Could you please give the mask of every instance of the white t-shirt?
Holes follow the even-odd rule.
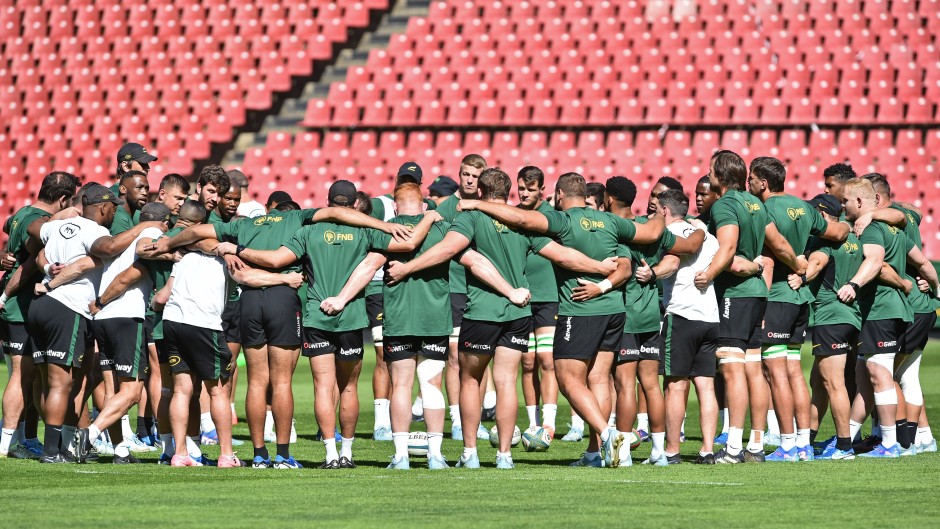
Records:
[[[718,305],[713,285],[709,284],[705,291],[698,289],[694,283],[695,274],[708,266],[717,252],[719,247],[717,239],[712,235],[706,232],[705,240],[701,249],[697,254],[680,256],[680,266],[675,274],[662,280],[664,289],[663,301],[666,306],[666,312],[691,320],[718,323],[719,319]],[[667,227],[676,237],[687,238],[697,229],[686,221],[669,224]]]
[[[195,252],[185,254],[180,261],[174,264],[171,274],[173,285],[169,299],[163,311],[163,320],[186,324],[218,331],[222,331],[222,315],[228,296],[227,282],[228,278],[226,267],[222,258]]]
[[[152,283],[149,274],[145,274],[142,278],[132,285],[119,297],[109,303],[95,316],[96,320],[119,318],[133,318],[144,319],[148,294],[152,289]],[[145,238],[149,240],[159,238],[163,232],[158,228],[154,227],[145,229],[125,251],[113,259],[106,262],[102,274],[98,295],[101,297],[117,276],[132,266],[137,261],[136,248],[138,241]]]
[[[88,255],[92,246],[99,238],[110,236],[108,229],[84,217],[75,217],[70,219],[51,221],[44,224],[40,231],[40,237],[45,247],[46,258],[51,263],[70,264]],[[101,268],[95,268],[69,283],[56,288],[48,295],[85,318],[92,319],[87,305],[95,300],[98,285],[101,278]],[[51,280],[51,276],[46,276],[45,280]]]
[[[236,214],[251,218],[267,214],[266,213],[266,209],[264,205],[256,201],[252,200],[247,202],[241,202],[236,211]]]

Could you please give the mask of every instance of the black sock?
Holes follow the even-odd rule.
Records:
[[[147,426],[146,421],[144,417],[138,416],[137,419],[137,428],[136,432],[138,437],[147,437],[150,432]]]
[[[287,460],[290,456],[289,451],[289,444],[277,444],[277,455]]]
[[[149,436],[153,435],[154,428],[155,422],[153,417],[149,417],[145,416],[144,419],[144,423],[146,430],[146,435]]]
[[[907,425],[909,438],[912,444],[916,441],[916,437],[917,431],[919,425],[915,422],[908,421]]]
[[[267,449],[266,446],[263,446],[259,448],[254,448],[254,457],[260,457],[265,460],[269,459],[269,454]]]
[[[48,456],[54,456],[60,452],[60,446],[62,430],[62,425],[46,425],[44,436],[44,446],[43,455]]]
[[[815,430],[811,429],[810,432],[810,444],[816,443],[815,442],[816,438],[818,434],[818,430]]]
[[[900,420],[896,422],[896,426],[897,440],[899,445],[904,449],[908,449],[911,445],[911,441],[909,436],[907,424],[907,420]]]
[[[836,448],[840,450],[847,451],[853,448],[851,438],[847,437],[836,437]]]

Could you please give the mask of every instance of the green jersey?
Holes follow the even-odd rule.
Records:
[[[905,268],[904,272],[901,276],[914,282],[915,286],[907,296],[910,303],[915,314],[926,314],[934,312],[938,306],[936,299],[916,288],[916,278],[919,274],[917,268],[908,264]],[[905,234],[913,243],[919,249],[923,249],[922,239],[919,228],[922,218],[915,212],[902,207],[893,203],[890,207],[901,211],[905,215],[907,222],[903,230]]]
[[[394,199],[392,194],[386,194],[371,199],[372,211],[370,215],[379,220],[388,221],[395,215],[394,206]],[[432,200],[426,198],[422,200],[426,206],[427,210],[436,210],[437,204]]]
[[[858,293],[858,299],[863,319],[868,320],[874,320],[901,319],[906,322],[913,322],[913,310],[902,290],[881,283],[877,278],[862,287]],[[863,247],[867,244],[881,246],[885,251],[884,261],[902,275],[905,268],[907,255],[914,243],[899,229],[875,220],[864,231],[859,239]]]
[[[828,223],[819,211],[803,200],[791,195],[776,195],[768,198],[764,204],[770,219],[784,238],[790,243],[795,255],[803,255],[811,235],[820,235],[826,230]],[[771,301],[801,305],[812,301],[810,293],[807,289],[793,290],[787,282],[791,269],[774,256],[773,277],[768,299]]]
[[[735,255],[751,261],[761,254],[763,248],[766,228],[770,221],[766,210],[760,200],[748,193],[736,190],[729,190],[718,200],[713,205],[710,211],[711,217],[709,228],[712,234],[716,235],[719,228],[730,225],[738,226],[739,232]],[[718,298],[765,298],[769,295],[766,284],[761,276],[740,277],[735,275],[728,269],[717,275],[714,284]]]
[[[468,294],[466,274],[465,268],[456,261],[452,261],[449,266],[450,282],[449,287],[451,293]],[[452,226],[458,216],[463,215],[463,212],[459,212],[455,209],[460,199],[456,193],[447,198],[438,205],[436,211]]]
[[[450,231],[458,233],[470,240],[470,246],[489,260],[504,279],[515,288],[528,288],[529,284],[524,273],[527,254],[531,252],[537,252],[550,242],[549,238],[526,234],[513,229],[479,211],[463,212],[450,227]],[[471,274],[467,279],[468,304],[464,317],[471,320],[494,322],[507,322],[532,315],[530,307],[517,307]]]
[[[126,211],[123,206],[117,206],[115,210],[115,215],[110,230],[111,235],[114,236],[127,231],[133,228],[135,224],[135,216],[139,219],[139,213],[135,213],[134,217]]]
[[[453,328],[449,296],[448,263],[444,263],[428,268],[410,276],[400,283],[384,287],[383,332],[385,336],[401,337],[410,336],[440,336],[451,335]],[[432,225],[428,234],[422,244],[415,252],[389,254],[389,260],[407,262],[422,254],[444,238],[449,227],[448,223],[438,222]],[[422,215],[393,217],[389,222],[415,227],[422,219]]]
[[[297,234],[301,227],[311,222],[317,210],[313,208],[293,211],[273,211],[269,214],[251,218],[243,218],[227,223],[214,224],[217,240],[231,242],[256,250],[275,250],[283,246]],[[300,265],[294,265],[278,270],[268,270],[283,273],[299,271]]]
[[[324,331],[336,332],[358,330],[368,326],[364,296],[360,293],[346,305],[345,309],[337,315],[329,316],[320,310],[320,304],[325,299],[339,294],[354,270],[370,250],[385,251],[391,240],[391,236],[375,230],[340,225],[328,222],[303,225],[295,235],[283,244],[299,259],[303,259],[308,285],[306,299],[306,311],[303,317],[303,326]]]
[[[622,243],[628,243],[635,237],[636,229],[633,222],[606,212],[597,211],[586,207],[575,207],[562,212],[553,210],[543,213],[548,221],[548,232],[564,245],[578,250],[586,256],[596,260],[603,260],[617,255]],[[585,302],[576,302],[572,300],[573,290],[579,286],[578,279],[584,278],[597,283],[606,278],[598,274],[582,274],[558,267],[555,274],[559,285],[559,316],[587,316],[616,314],[625,312],[623,288],[613,289],[602,295]]]
[[[15,255],[15,263],[13,269],[6,274],[0,284],[4,288],[10,278],[16,271],[30,256],[25,246],[29,237],[27,229],[30,224],[37,219],[51,216],[47,211],[31,206],[25,206],[17,211],[9,220],[9,237],[7,245],[7,252]],[[0,314],[2,320],[12,323],[24,323],[29,306],[33,298],[34,285],[43,277],[37,273],[22,284],[18,292],[9,297]]]
[[[849,324],[860,330],[861,322],[861,315],[858,301],[847,304],[838,299],[837,291],[855,275],[864,259],[861,244],[854,233],[850,233],[846,241],[841,243],[816,237],[812,238],[807,249],[807,253],[822,252],[828,257],[827,265],[808,286],[815,300],[812,304],[814,316],[814,325],[826,325]]]
[[[554,266],[549,260],[535,253],[531,253],[527,256],[525,268],[525,275],[530,286],[531,300],[532,303],[558,303],[558,289],[555,276]],[[543,200],[536,210],[543,213],[554,209],[548,202]]]
[[[163,288],[169,280],[174,263],[174,261],[168,260],[142,260],[146,265],[155,293]],[[162,311],[153,311],[154,317],[154,321],[153,336],[154,340],[163,340]],[[166,237],[172,237],[183,231],[184,227],[174,227],[163,234],[161,238]],[[151,313],[148,304],[148,314]]]
[[[627,309],[627,316],[624,327],[624,333],[642,333],[659,331],[661,319],[658,285],[655,281],[642,285],[636,281],[635,274],[628,278],[625,287],[625,305]],[[671,245],[667,247],[664,242],[667,238],[675,244],[675,236],[670,230],[664,230],[664,236],[654,243],[648,244],[632,244],[626,246],[626,254],[619,252],[623,255],[629,255],[632,263],[632,267],[634,271],[641,266],[642,259],[651,267],[656,265],[660,260],[660,255],[663,250],[671,249]],[[634,219],[635,223],[645,224],[649,219],[643,215]]]

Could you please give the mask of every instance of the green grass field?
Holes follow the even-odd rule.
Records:
[[[156,456],[147,457],[145,465],[116,467],[110,464],[40,466],[36,461],[0,460],[2,495],[0,517],[8,527],[135,527],[171,525],[185,527],[394,527],[559,527],[566,523],[586,527],[610,526],[681,527],[791,527],[804,524],[820,527],[858,527],[883,522],[891,526],[940,527],[940,454],[926,454],[894,461],[825,462],[701,467],[690,463],[665,468],[637,466],[617,469],[572,469],[567,464],[579,457],[586,443],[554,442],[549,452],[534,454],[514,449],[515,471],[498,471],[492,468],[496,451],[485,442],[479,448],[484,470],[455,469],[433,472],[419,468],[406,472],[385,470],[393,451],[391,442],[372,442],[371,364],[364,369],[359,390],[363,405],[354,452],[359,469],[327,471],[308,469],[294,471],[200,468],[173,469],[155,465]],[[296,417],[300,440],[291,450],[308,468],[320,463],[324,454],[322,444],[315,441],[310,370],[302,360],[295,375]],[[927,406],[940,432],[940,342],[930,342],[921,371]],[[696,404],[691,404],[683,453],[691,459],[698,449]],[[461,445],[446,438],[443,451],[452,465],[459,456]],[[568,409],[563,402],[559,410],[559,431],[563,435]],[[248,439],[247,426],[243,420],[235,428],[236,437]],[[650,449],[648,442],[635,451],[635,460],[646,458]],[[833,435],[828,415],[819,437]],[[239,384],[239,402],[243,404],[245,385]],[[250,459],[251,449],[246,444],[240,454]],[[219,450],[210,446],[206,454],[216,458]],[[412,458],[413,466],[420,467],[425,460]],[[524,408],[520,406],[520,424],[525,423]],[[804,367],[808,368],[812,360],[804,354]]]

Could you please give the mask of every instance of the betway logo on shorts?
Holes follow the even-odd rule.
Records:
[[[879,348],[889,347],[893,347],[897,345],[897,341],[893,341],[883,342],[878,342],[878,344],[877,344]]]
[[[362,348],[356,348],[346,349],[340,348],[339,353],[342,356],[352,356],[357,355],[362,353]]]
[[[439,353],[443,353],[447,352],[447,347],[445,346],[429,343],[422,342],[422,348],[431,351]]]
[[[831,347],[832,350],[836,350],[847,349],[850,347],[849,343],[844,342],[842,343],[832,344]]]
[[[513,336],[510,339],[511,343],[528,346],[528,339],[520,338]]]
[[[48,358],[54,358],[63,359],[67,356],[67,352],[61,351],[47,350],[44,355]]]
[[[572,318],[568,316],[565,320],[565,332],[563,338],[566,342],[571,342]]]
[[[790,333],[784,333],[768,332],[767,335],[768,338],[787,339],[789,339],[791,335]]]
[[[16,350],[19,351],[23,350],[24,345],[23,343],[19,343],[6,341],[7,342],[0,342],[0,345],[4,345],[8,347]]]
[[[727,298],[724,298],[723,308],[723,312],[722,317],[726,319],[730,319],[730,308],[731,302],[730,298],[725,297]]]
[[[640,345],[640,352],[642,353],[655,354],[659,354],[659,351],[660,352],[658,347],[651,347],[653,346],[648,347],[644,345]]]
[[[132,371],[133,367],[132,365],[126,364],[114,364],[114,366],[115,370],[124,372],[128,372]]]

